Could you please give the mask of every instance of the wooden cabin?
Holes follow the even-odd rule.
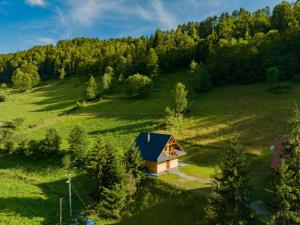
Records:
[[[178,144],[173,136],[168,134],[163,134],[143,132],[138,135],[136,142],[136,146],[140,151],[143,158],[145,167],[150,171],[157,173],[160,173],[170,169],[178,167],[178,158],[186,154],[180,145]]]

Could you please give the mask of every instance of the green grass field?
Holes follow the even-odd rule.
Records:
[[[172,93],[174,85],[180,81],[190,86],[188,73],[180,72],[172,74],[164,74],[156,79],[153,93],[149,98],[138,100],[127,99],[123,93],[113,94],[111,98],[99,102],[87,103],[86,107],[70,114],[66,113],[78,100],[82,100],[86,80],[79,78],[67,79],[63,81],[53,81],[45,83],[31,92],[21,94],[11,90],[7,101],[0,104],[0,121],[8,121],[18,117],[26,118],[19,131],[30,138],[42,138],[47,128],[56,127],[64,139],[62,147],[66,150],[67,146],[66,138],[70,130],[76,125],[82,125],[87,130],[91,143],[94,138],[99,136],[112,145],[119,151],[124,151],[132,144],[139,131],[150,131],[170,133],[178,140],[188,154],[181,160],[191,165],[180,169],[188,175],[208,178],[218,169],[225,142],[237,130],[240,134],[240,141],[249,154],[252,162],[251,176],[256,199],[268,200],[269,195],[265,190],[270,181],[269,161],[271,156],[270,147],[277,135],[287,133],[286,121],[295,103],[299,103],[300,95],[300,84],[295,84],[289,93],[278,95],[267,92],[264,84],[257,84],[217,87],[210,92],[202,95],[198,95],[190,91],[190,111],[185,120],[184,126],[180,129],[167,131],[160,128],[160,123],[165,107],[172,103]],[[22,224],[54,224],[58,222],[59,197],[65,197],[65,207],[67,203],[67,187],[65,183],[67,171],[59,166],[43,162],[33,162],[11,156],[1,156],[0,161],[0,224],[9,224],[13,225]],[[202,200],[191,198],[192,204],[178,202],[176,197],[159,194],[156,205],[147,208],[117,224],[159,225],[164,224],[195,224],[200,218]],[[186,189],[188,193],[197,195],[207,190],[207,185],[191,182],[185,182],[175,175],[168,175],[158,178],[165,182]],[[78,213],[84,207],[75,198],[75,209]],[[67,206],[63,214],[67,215]],[[84,176],[77,178],[85,180]]]

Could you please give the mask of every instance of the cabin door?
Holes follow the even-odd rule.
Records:
[[[168,161],[170,160],[166,161],[166,169],[169,169],[170,167],[170,161]]]

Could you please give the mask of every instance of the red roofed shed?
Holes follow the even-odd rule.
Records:
[[[286,138],[282,137],[284,136],[280,136],[276,139],[276,143],[272,158],[270,167],[273,169],[276,169],[280,167],[281,163],[281,159],[283,152],[284,146],[286,142]]]

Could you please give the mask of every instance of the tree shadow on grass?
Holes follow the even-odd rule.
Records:
[[[203,208],[204,208],[206,200],[206,195],[209,191],[209,188],[200,188],[196,189],[187,191],[181,191],[179,194],[173,195],[166,193],[162,196],[160,196],[156,204],[152,204],[152,206],[145,208],[137,212],[132,216],[128,217],[117,223],[117,225],[160,225],[164,224],[181,225],[189,225],[198,224],[204,216]]]
[[[111,128],[106,129],[96,130],[89,132],[89,135],[95,136],[98,135],[102,135],[108,133],[116,134],[120,135],[125,134],[136,133],[144,131],[152,131],[158,125],[152,120],[146,120],[148,121],[144,121],[136,123],[129,123],[126,125],[119,126]]]
[[[29,193],[25,193],[24,190],[19,190],[16,186],[12,192],[12,196],[14,195],[16,191],[22,193],[24,192],[25,195],[32,195],[32,197],[9,197],[0,198],[0,213],[7,214],[7,217],[23,217],[27,218],[32,221],[41,221],[36,224],[49,225],[59,224],[59,199],[63,197],[63,210],[62,214],[64,223],[70,222],[68,199],[68,184],[66,184],[66,179],[62,179],[56,181],[30,185],[35,185],[40,188],[41,192],[37,197],[34,197],[35,194],[29,191]],[[73,191],[72,203],[73,209],[73,215],[77,215],[85,210],[83,205]],[[81,176],[72,178],[74,183],[79,181],[84,184],[88,191],[91,187],[91,182],[88,182],[87,178]],[[31,181],[30,179],[24,181],[30,184]]]

